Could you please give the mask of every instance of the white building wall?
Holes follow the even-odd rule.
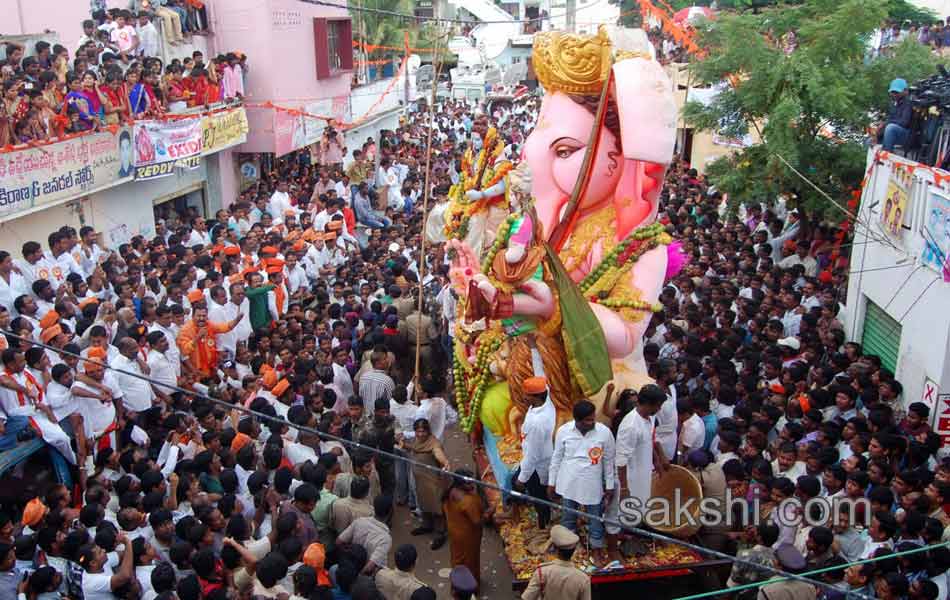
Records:
[[[935,270],[920,261],[925,239],[921,232],[925,217],[928,187],[933,184],[933,174],[920,168],[916,172],[904,227],[899,239],[887,237],[880,224],[892,163],[888,159],[873,171],[862,198],[853,247],[845,329],[848,339],[860,342],[868,299],[901,324],[902,330],[895,377],[904,387],[904,405],[921,400],[926,379],[936,382],[941,393],[950,393],[950,287]]]
[[[116,246],[134,235],[142,235],[148,238],[154,236],[155,228],[153,209],[155,203],[205,188],[207,177],[207,161],[203,159],[199,168],[192,170],[177,169],[173,175],[152,180],[137,181],[105,190],[92,196],[91,213],[88,224],[103,234],[106,245]]]

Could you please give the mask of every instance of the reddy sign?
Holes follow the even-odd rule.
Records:
[[[135,164],[135,176],[137,180],[157,178],[173,174],[175,167],[196,168],[200,165],[200,156],[203,149],[202,120],[200,116],[192,118],[169,121],[146,121],[136,122],[134,128]]]

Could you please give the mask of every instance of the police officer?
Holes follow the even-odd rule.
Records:
[[[477,591],[478,586],[475,578],[469,569],[463,565],[458,565],[453,568],[450,574],[451,596],[453,600],[471,600]]]
[[[786,580],[764,585],[758,590],[757,600],[815,600],[817,594],[814,586],[799,580]],[[794,574],[803,573],[806,569],[806,558],[791,544],[784,544],[775,549],[776,567]]]
[[[590,577],[572,564],[572,557],[579,540],[579,536],[561,525],[554,525],[551,529],[551,542],[555,547],[557,556],[555,560],[541,564],[533,573],[526,589],[522,596],[522,600],[591,600]]]

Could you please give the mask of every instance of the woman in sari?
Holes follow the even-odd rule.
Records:
[[[131,118],[140,118],[146,115],[150,108],[150,98],[145,86],[140,80],[140,74],[138,70],[130,68],[126,75],[126,87],[128,94]]]
[[[443,528],[438,527],[442,511],[442,497],[445,481],[444,476],[432,469],[413,464],[412,471],[416,486],[417,505],[422,514],[422,525],[412,530],[412,535],[422,535],[435,532],[435,536],[430,547],[435,550],[443,546],[446,540],[446,534]],[[420,418],[413,423],[414,438],[402,441],[402,446],[415,462],[446,471],[451,467],[439,440],[432,434],[428,419]]]
[[[105,85],[99,88],[102,98],[105,116],[105,123],[111,125],[130,120],[130,111],[128,95],[125,92],[122,80],[122,75],[120,69],[113,69],[108,72],[105,77]]]
[[[98,84],[97,75],[91,71],[86,71],[82,78],[82,88],[81,92],[88,101],[90,113],[101,123],[104,119],[104,112]]]
[[[97,123],[97,117],[91,110],[90,104],[87,98],[83,93],[82,82],[82,78],[76,73],[69,73],[67,76],[67,84],[69,91],[65,97],[64,106],[64,113],[66,108],[71,108],[78,117],[78,128],[83,131],[94,128]]]
[[[64,101],[65,77],[62,83],[57,79],[57,75],[50,71],[46,71],[39,74],[40,88],[49,108],[55,112],[59,112],[62,107]]]
[[[182,69],[180,65],[172,64],[166,69],[167,77],[167,97],[169,112],[173,113],[182,112],[187,109],[188,101],[191,93],[187,88],[182,78]]]
[[[475,474],[466,469],[457,469],[450,488],[443,497],[442,509],[445,516],[450,547],[451,566],[465,565],[478,581],[480,578],[480,549],[484,524],[491,518],[492,509],[485,510],[481,498],[472,482]]]
[[[20,91],[23,87],[23,81],[7,80],[3,85],[2,107],[0,107],[0,147],[20,143],[17,139],[17,125],[27,114],[29,106],[20,95]]]

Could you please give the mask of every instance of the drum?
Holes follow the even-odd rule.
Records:
[[[651,498],[664,498],[667,502],[668,509],[664,511],[664,517],[656,519],[651,518],[652,514],[647,514],[646,523],[652,528],[667,535],[684,539],[697,533],[701,525],[700,520],[700,503],[703,497],[702,490],[700,482],[694,474],[685,468],[677,465],[671,465],[662,475],[656,474],[652,481]],[[693,501],[689,506],[689,518],[677,510],[677,506],[683,506],[692,499]]]

